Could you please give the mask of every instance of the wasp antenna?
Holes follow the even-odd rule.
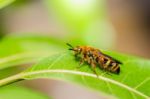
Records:
[[[72,47],[68,50],[72,50],[74,48],[71,44],[67,43],[66,44],[70,47]]]
[[[73,50],[71,47],[69,50]]]

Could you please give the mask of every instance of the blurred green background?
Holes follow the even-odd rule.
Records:
[[[1,53],[0,57],[4,57],[8,55],[12,55],[19,52],[33,52],[37,50],[41,52],[44,50],[45,54],[49,53],[49,52],[53,53],[67,50],[65,43],[70,43],[75,46],[76,45],[87,45],[96,47],[101,49],[118,51],[123,53],[127,53],[144,57],[149,59],[150,55],[149,51],[150,49],[149,42],[150,32],[149,34],[150,26],[150,22],[149,18],[150,12],[149,4],[150,5],[148,0],[132,0],[128,1],[124,0],[5,0],[0,0],[0,36],[1,42],[0,46],[4,49],[0,49]],[[54,97],[54,99],[99,99],[99,96],[94,93],[90,92],[78,87],[57,81],[45,80],[39,80],[27,81],[22,84],[30,88],[38,90],[50,96]],[[17,72],[21,69],[7,69],[0,75],[11,75],[7,72]],[[21,48],[17,48],[17,46],[22,44]],[[44,43],[48,41],[50,43]],[[7,48],[3,47],[7,45]],[[6,51],[6,53],[2,53]],[[40,54],[43,55],[43,53]]]

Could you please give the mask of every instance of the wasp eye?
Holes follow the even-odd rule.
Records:
[[[78,48],[78,52],[82,51],[80,50],[82,49]]]

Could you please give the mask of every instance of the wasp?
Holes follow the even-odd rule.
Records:
[[[71,50],[75,53],[75,57],[79,57],[80,59],[80,64],[84,64],[82,63],[86,62],[91,65],[92,69],[97,76],[98,74],[96,72],[96,66],[97,66],[103,70],[106,71],[111,72],[117,74],[121,73],[120,72],[120,64],[122,64],[121,62],[115,59],[110,56],[103,53],[98,49],[92,47],[86,46],[78,46],[74,47],[68,43],[66,44],[70,47],[69,50]]]

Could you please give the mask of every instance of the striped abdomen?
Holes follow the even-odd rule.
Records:
[[[120,73],[120,68],[119,63],[116,62],[118,61],[116,61],[111,58],[106,56],[100,55],[97,59],[97,61],[101,68],[107,71],[108,71],[118,74]]]

